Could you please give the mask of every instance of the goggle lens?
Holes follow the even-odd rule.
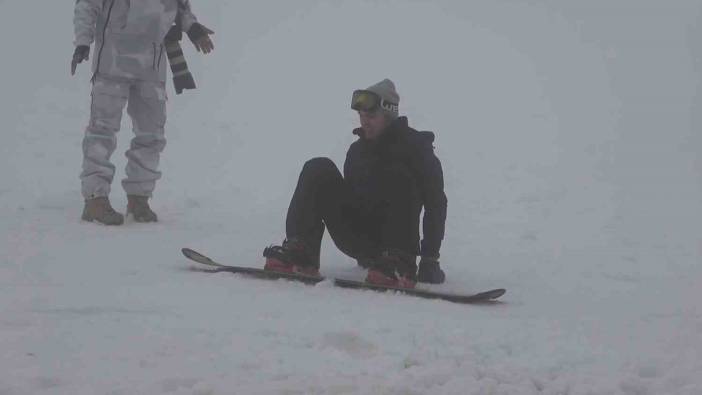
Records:
[[[376,93],[365,90],[358,90],[353,93],[351,104],[351,108],[356,111],[362,111],[371,112],[376,110],[380,108],[381,99]]]

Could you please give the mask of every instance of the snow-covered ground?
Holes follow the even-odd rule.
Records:
[[[1,0],[0,37],[3,51],[0,90],[0,394],[554,394],[702,395],[702,3],[696,0],[542,1],[262,1],[192,0],[200,19],[215,31],[216,53],[202,58],[186,43],[188,59],[201,89],[170,98],[168,144],[162,162],[163,176],[152,202],[162,221],[111,228],[79,222],[82,203],[79,191],[80,143],[88,115],[90,71],[84,63],[74,79],[67,73],[72,47],[72,1]],[[190,272],[178,249],[187,245],[226,263],[261,266],[263,246],[283,239],[285,211],[301,165],[312,156],[329,156],[341,165],[357,119],[349,107],[350,92],[386,77],[394,78],[402,97],[401,108],[415,128],[436,131],[436,149],[444,164],[450,212],[441,260],[450,278],[437,289],[475,291],[496,287],[509,288],[500,306],[469,306],[333,288],[327,282],[314,287]],[[323,273],[361,279],[364,273],[326,241],[323,253]],[[119,169],[111,200],[122,211],[127,203],[120,186],[131,127],[126,115],[115,160]]]

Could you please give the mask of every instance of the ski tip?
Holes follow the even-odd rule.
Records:
[[[490,291],[484,292],[487,294],[489,294],[489,298],[492,299],[496,299],[502,296],[506,293],[506,289],[500,288],[498,289],[494,289]]]
[[[185,257],[186,257],[192,260],[202,263],[206,263],[210,261],[211,261],[211,259],[204,255],[199,253],[196,251],[189,248],[182,248],[181,251]]]
[[[187,258],[198,263],[206,265],[213,266],[221,267],[224,266],[214,261],[209,257],[189,248],[182,248],[181,251],[185,256]]]

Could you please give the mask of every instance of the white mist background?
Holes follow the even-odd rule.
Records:
[[[161,160],[164,174],[151,201],[161,220],[157,225],[130,224],[116,229],[80,223],[80,141],[88,118],[90,70],[86,63],[70,78],[73,2],[0,1],[0,39],[4,45],[0,116],[1,311],[0,393],[112,393],[217,393],[229,391],[234,382],[245,393],[429,392],[440,393],[537,393],[569,388],[575,393],[699,393],[702,277],[702,140],[701,131],[702,5],[699,1],[334,1],[192,1],[200,21],[215,31],[215,53],[203,57],[184,42],[188,62],[200,88],[176,96],[169,81],[168,145]],[[469,292],[500,286],[509,289],[501,308],[470,308],[397,297],[257,282],[228,276],[204,277],[178,269],[188,266],[178,249],[189,245],[227,264],[260,265],[263,246],[283,240],[286,208],[303,162],[314,156],[328,156],[341,166],[358,120],[349,107],[351,92],[386,78],[394,79],[401,97],[400,108],[414,128],[436,132],[435,150],[443,162],[449,206],[442,261],[450,280],[438,289]],[[111,199],[120,211],[127,205],[120,184],[132,128],[126,114],[113,159],[118,168]],[[322,254],[324,274],[362,277],[352,260],[338,253],[327,237]]]

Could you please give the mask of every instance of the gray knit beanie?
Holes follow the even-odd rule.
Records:
[[[399,114],[398,109],[400,98],[396,90],[395,85],[391,80],[387,78],[367,88],[367,90],[376,93],[385,101],[395,105],[393,106],[386,106],[381,109],[392,118],[396,118]]]

